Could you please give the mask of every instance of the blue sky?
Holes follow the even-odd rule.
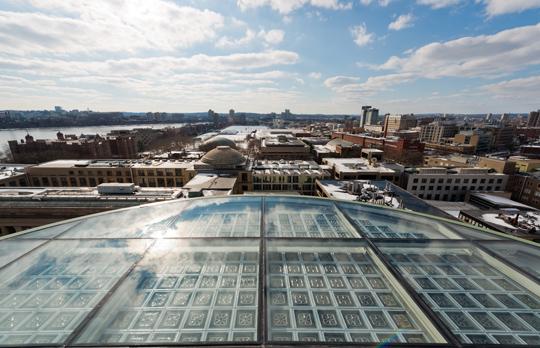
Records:
[[[5,0],[0,3],[0,109],[49,109],[56,105],[72,108],[100,110],[186,112],[213,109],[220,112],[233,108],[239,111],[270,112],[288,108],[297,113],[359,113],[361,105],[369,104],[391,113],[448,113],[525,112],[540,108],[540,0],[147,0]]]

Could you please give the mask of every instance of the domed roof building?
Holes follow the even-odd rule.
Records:
[[[228,138],[220,136],[216,136],[207,140],[199,146],[199,150],[207,152],[210,151],[218,147],[219,146],[227,146],[233,149],[236,149],[237,147],[234,141]]]
[[[229,146],[218,146],[210,151],[202,157],[199,163],[200,164],[208,166],[214,169],[239,169],[246,164],[246,159],[241,153],[234,149]]]

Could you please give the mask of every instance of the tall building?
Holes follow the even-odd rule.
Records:
[[[362,128],[366,123],[368,109],[369,111],[371,108],[371,106],[362,106],[362,113],[360,117],[359,126],[360,127]]]
[[[215,128],[219,128],[220,126],[219,114],[215,112],[211,109],[208,112],[208,116],[211,121],[212,119],[213,124]]]
[[[531,111],[529,114],[527,124],[528,127],[540,127],[540,110],[536,111]]]
[[[417,123],[416,117],[412,114],[407,114],[403,115],[386,115],[384,122],[383,131],[385,135],[389,135],[398,131],[402,130],[406,130],[410,128],[415,127]]]
[[[457,124],[452,121],[436,121],[429,124],[421,126],[420,139],[422,141],[434,143],[440,143],[443,138],[450,138],[454,137],[458,130]]]
[[[378,123],[379,119],[379,110],[375,108],[370,108],[367,112],[366,114],[365,125],[375,125]]]

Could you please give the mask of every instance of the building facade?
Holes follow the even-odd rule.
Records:
[[[57,160],[29,167],[26,170],[30,184],[37,187],[93,187],[103,183],[131,183],[143,187],[181,187],[195,175],[192,162],[166,161],[145,161],[139,160],[135,161],[125,160]]]
[[[491,172],[489,169],[479,168],[458,168],[454,169],[438,168],[419,168],[405,171],[404,175],[403,188],[422,199],[432,200],[453,201],[464,201],[468,192],[475,191],[484,192],[505,191],[508,182],[509,176],[505,174]]]

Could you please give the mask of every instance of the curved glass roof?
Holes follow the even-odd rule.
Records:
[[[540,346],[540,250],[536,245],[508,236],[431,216],[365,204],[324,199],[288,196],[230,196],[158,203],[84,217],[19,233],[0,240],[0,346],[27,345],[69,346],[166,345],[222,344],[229,345],[349,344],[356,346],[400,343],[405,346],[527,345]]]

